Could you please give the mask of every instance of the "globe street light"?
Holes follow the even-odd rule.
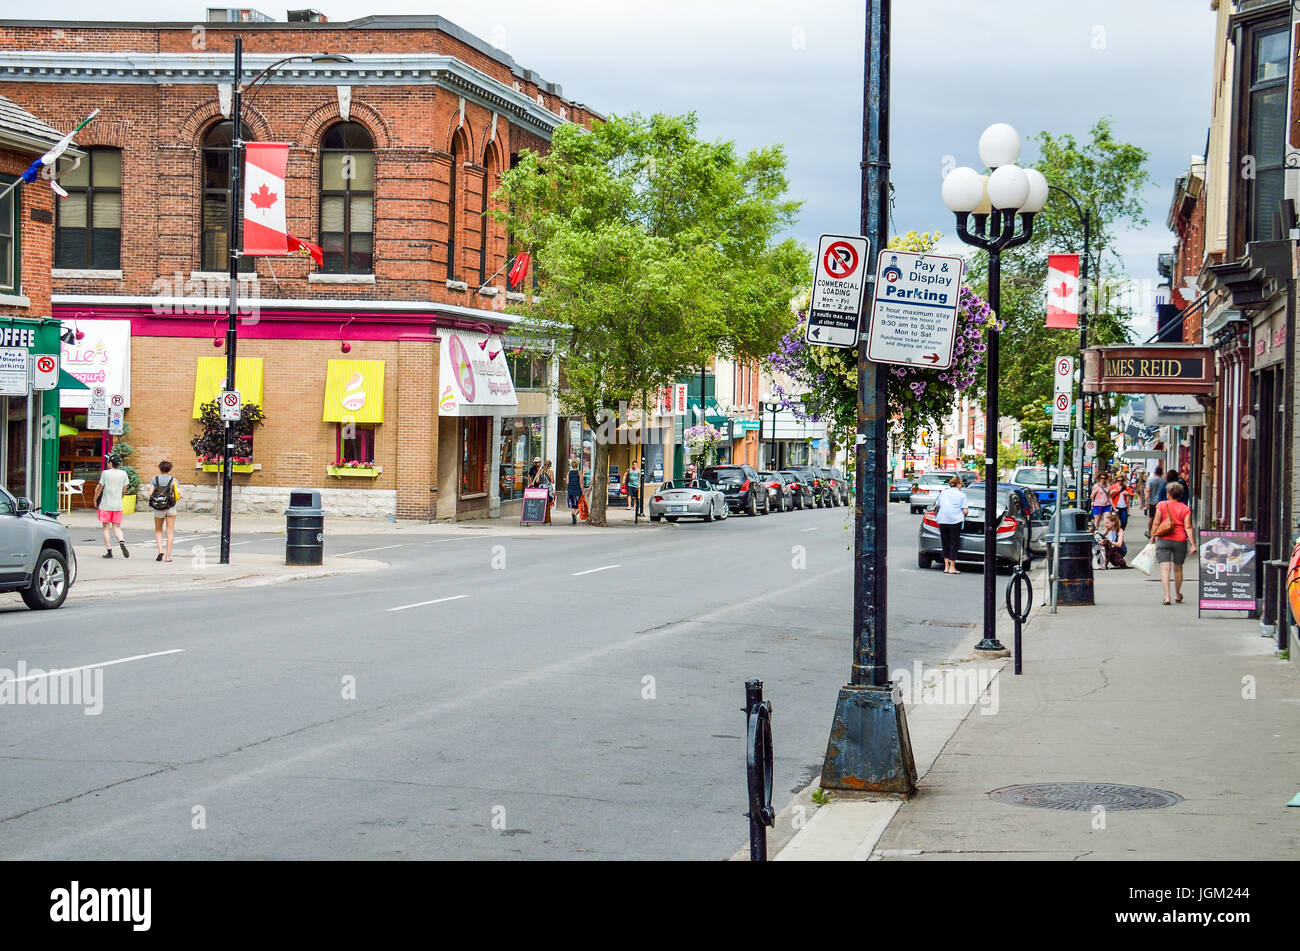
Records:
[[[987,128],[979,139],[979,157],[992,170],[986,179],[970,167],[955,168],[944,180],[941,193],[946,206],[956,215],[958,237],[965,243],[986,251],[989,255],[988,304],[996,317],[1000,311],[1000,257],[1002,250],[1024,244],[1031,238],[1034,215],[1042,210],[1048,194],[1046,179],[1035,170],[1017,167],[1022,140],[1011,126],[1000,122]],[[996,456],[998,409],[999,336],[992,326],[987,333],[986,368],[984,571],[984,637],[976,649],[991,651],[1006,650],[996,639],[996,601],[997,479]],[[1015,225],[1019,213],[1020,229]]]
[[[762,398],[764,408],[772,414],[772,427],[770,439],[770,451],[769,468],[775,471],[778,467],[776,437],[776,416],[781,404],[776,401],[776,397],[770,393],[765,393]]]

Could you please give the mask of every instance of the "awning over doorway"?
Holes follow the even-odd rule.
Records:
[[[324,402],[323,421],[328,422],[367,424],[383,423],[383,407],[385,364],[382,360],[328,360]]]
[[[216,400],[225,386],[227,361],[225,357],[202,357],[197,360],[196,381],[192,413],[192,418],[199,418],[201,405]],[[243,404],[262,404],[263,374],[263,358],[237,358],[235,383]]]

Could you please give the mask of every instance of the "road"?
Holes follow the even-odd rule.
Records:
[[[205,591],[93,600],[72,598],[56,613],[27,612],[14,597],[0,604],[0,666],[52,669],[104,664],[103,713],[90,717],[75,705],[0,705],[0,857],[12,859],[726,858],[746,842],[743,682],[759,676],[773,705],[778,808],[819,772],[836,695],[850,666],[852,558],[847,508],[632,529],[504,538],[488,523],[471,537],[350,536],[330,548],[392,563],[384,571],[232,591]],[[952,577],[916,569],[916,517],[899,503],[890,507],[890,665],[943,659],[980,618],[980,571]],[[234,552],[282,550],[283,537],[236,535]]]

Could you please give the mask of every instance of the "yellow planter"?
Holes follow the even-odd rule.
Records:
[[[249,473],[254,472],[257,464],[247,463],[236,463],[232,465],[232,473]],[[204,472],[218,473],[223,469],[222,464],[218,463],[204,463],[201,467]]]
[[[328,475],[336,477],[360,477],[377,478],[381,473],[382,469],[377,467],[327,466]]]
[[[130,493],[124,493],[122,501],[122,510],[125,515],[136,512],[137,499],[137,495]]]

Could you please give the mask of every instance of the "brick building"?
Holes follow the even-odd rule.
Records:
[[[523,149],[543,150],[559,122],[591,123],[599,117],[508,56],[437,16],[376,16],[345,22],[98,23],[0,20],[0,93],[62,127],[97,107],[102,113],[76,139],[87,159],[59,179],[70,194],[56,208],[52,311],[84,332],[80,346],[64,349],[68,371],[89,384],[101,381],[126,395],[137,466],[169,457],[188,473],[199,404],[212,398],[224,379],[223,335],[228,287],[227,201],[234,37],[243,40],[243,139],[290,143],[285,200],[289,233],[324,247],[323,268],[304,257],[246,257],[239,285],[240,317],[237,384],[246,403],[258,402],[267,418],[254,435],[250,462],[236,469],[235,509],[280,511],[292,487],[320,487],[328,510],[422,518],[493,514],[514,494],[520,456],[572,457],[569,420],[560,420],[544,387],[554,366],[531,367],[517,396],[508,380],[519,373],[505,305],[524,300],[529,287],[507,288],[506,270],[514,250],[502,226],[486,218],[500,175]],[[193,503],[214,505],[219,472],[195,459]],[[65,393],[62,420],[85,435],[84,400]],[[292,60],[250,86],[254,76],[284,57],[328,52],[347,61]]]

